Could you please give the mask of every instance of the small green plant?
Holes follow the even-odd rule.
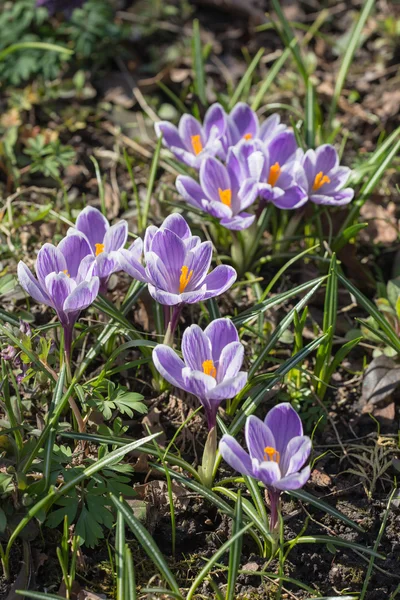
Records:
[[[63,145],[58,139],[47,143],[44,135],[40,134],[35,137],[28,140],[27,147],[25,154],[29,156],[32,161],[29,167],[30,173],[35,173],[39,172],[48,177],[52,177],[59,180],[61,169],[65,168],[73,163],[75,158],[75,150],[70,146]]]

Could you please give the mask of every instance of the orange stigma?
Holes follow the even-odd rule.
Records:
[[[231,202],[232,192],[230,188],[223,190],[220,188],[218,188],[219,196],[221,203],[229,207],[231,206]]]
[[[318,191],[321,187],[327,183],[330,183],[330,179],[326,174],[325,176],[321,170],[315,177],[314,184],[313,183],[312,191]]]
[[[264,460],[267,461],[275,462],[279,464],[280,460],[280,453],[274,448],[268,446],[264,448]]]
[[[67,277],[70,277],[70,274],[69,274],[67,269],[66,269],[62,271]]]
[[[253,134],[251,133],[247,133],[243,135],[243,138],[246,140],[251,140],[253,136]]]
[[[96,252],[96,256],[97,256],[103,252],[105,247],[105,245],[101,243],[97,243],[95,244]]]
[[[181,269],[181,275],[179,281],[179,293],[182,294],[185,290],[191,279],[193,275],[193,270],[189,271],[188,267],[184,265]]]
[[[271,185],[273,187],[275,186],[279,178],[281,171],[280,165],[277,161],[275,164],[270,167],[268,179],[267,183]]]
[[[203,150],[203,147],[200,135],[195,135],[191,136],[191,142],[193,151],[196,156]]]
[[[206,375],[210,375],[211,377],[216,378],[217,371],[212,360],[210,359],[211,360],[207,360],[202,363],[203,371]]]

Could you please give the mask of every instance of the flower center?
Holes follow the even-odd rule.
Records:
[[[314,184],[313,183],[312,191],[318,191],[321,187],[327,183],[330,183],[330,179],[326,174],[325,176],[321,170],[315,177]]]
[[[273,187],[275,186],[279,178],[281,171],[280,165],[277,161],[275,164],[270,167],[268,179],[267,183],[271,185]]]
[[[219,196],[221,202],[225,205],[229,207],[231,206],[231,203],[232,191],[230,188],[223,190],[220,188],[218,188]]]
[[[251,140],[253,136],[253,134],[251,133],[247,133],[243,135],[243,138],[246,140]]]
[[[105,245],[101,243],[97,243],[95,244],[96,252],[96,256],[97,256],[103,252],[105,247]]]
[[[66,269],[62,271],[67,277],[70,277],[70,274],[69,274],[67,269]]]
[[[183,293],[190,281],[193,275],[193,270],[189,271],[188,267],[184,265],[181,269],[181,273],[179,281],[179,294]]]
[[[274,448],[268,446],[264,448],[264,460],[267,461],[275,462],[279,464],[280,460],[280,453]]]
[[[203,147],[200,135],[195,135],[191,136],[191,142],[193,151],[196,156],[203,150]]]
[[[203,371],[206,375],[210,375],[214,378],[216,378],[217,371],[216,373],[216,368],[214,365],[213,360],[209,359],[211,360],[207,360],[202,363]]]

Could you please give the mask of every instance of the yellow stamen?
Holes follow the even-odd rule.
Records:
[[[253,136],[253,134],[251,133],[247,133],[242,137],[246,140],[251,140]]]
[[[279,464],[280,460],[280,453],[274,448],[268,446],[264,448],[264,460],[267,461],[275,462]]]
[[[184,265],[181,269],[181,275],[179,281],[179,294],[183,293],[190,281],[193,275],[193,270],[189,271],[188,267]]]
[[[191,136],[191,142],[194,154],[197,156],[203,149],[203,147],[200,135],[195,135]]]
[[[103,252],[105,247],[105,245],[101,243],[97,243],[95,244],[96,252],[96,256],[97,256]]]
[[[318,191],[324,184],[329,183],[330,183],[330,179],[326,174],[325,176],[321,170],[315,177],[314,183],[312,189],[314,191]]]
[[[67,277],[70,277],[70,274],[69,274],[67,269],[66,269],[62,271]]]
[[[270,167],[268,180],[267,183],[271,185],[273,187],[275,186],[279,178],[281,171],[280,165],[277,161],[275,164]]]
[[[218,188],[219,196],[221,202],[225,205],[229,207],[231,206],[231,202],[232,192],[230,188],[223,190],[220,188]]]
[[[215,378],[217,373],[216,368],[212,360],[207,360],[202,363],[203,371],[206,375],[209,375]]]

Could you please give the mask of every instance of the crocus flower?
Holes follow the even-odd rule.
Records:
[[[315,151],[311,149],[306,152],[302,161],[303,171],[297,175],[297,180],[307,193],[310,200],[317,204],[338,206],[349,203],[354,198],[354,190],[350,188],[344,188],[351,171],[348,167],[339,166],[339,158],[336,150],[332,145],[326,144],[317,148]]]
[[[119,251],[119,260],[121,269],[140,281],[147,283],[150,294],[155,300],[164,305],[174,306],[186,303],[190,304],[206,300],[221,294],[231,287],[237,276],[236,272],[232,267],[225,265],[220,265],[208,274],[212,257],[212,242],[201,242],[197,236],[192,236],[188,225],[182,216],[175,214],[168,217],[160,228],[148,227],[143,241],[139,238],[133,243],[129,249]]]
[[[193,325],[183,331],[182,346],[183,361],[171,347],[163,344],[156,346],[153,352],[154,365],[159,372],[169,383],[194,395],[199,399],[205,410],[208,424],[210,430],[215,426],[218,407],[223,400],[235,397],[245,386],[247,379],[247,373],[240,370],[243,361],[244,349],[240,342],[236,328],[230,320],[225,318],[215,320],[203,330],[197,325]]]
[[[294,209],[303,205],[307,201],[308,195],[298,182],[296,178],[298,171],[303,171],[299,161],[302,155],[302,150],[298,148],[294,134],[288,130],[281,133],[268,144],[263,147],[257,140],[253,142],[242,142],[235,148],[231,148],[228,157],[232,172],[239,173],[240,178],[250,178],[258,182],[257,193],[265,201],[270,202],[282,209]]]
[[[258,194],[257,183],[254,179],[240,179],[232,168],[229,160],[226,167],[217,159],[210,157],[204,160],[200,168],[200,184],[190,177],[186,176],[178,176],[176,183],[177,190],[188,203],[197,208],[206,212],[220,220],[221,225],[232,230],[242,230],[247,228],[253,223],[255,216],[243,211],[256,200]]]
[[[222,106],[216,103],[208,109],[205,116],[203,126],[191,115],[186,114],[181,117],[178,128],[166,121],[162,121],[155,124],[155,129],[158,136],[163,135],[163,142],[179,160],[191,167],[198,169],[203,159],[207,156],[214,156],[222,152],[222,146],[221,139],[225,133],[227,124],[226,120],[226,116]]]
[[[68,236],[80,236],[82,240],[81,244],[86,250],[85,254],[90,255],[95,262],[95,267],[94,274],[98,276],[100,280],[100,290],[103,294],[107,288],[107,283],[111,274],[120,269],[118,257],[118,251],[124,247],[126,243],[128,234],[128,226],[126,221],[122,220],[111,227],[108,221],[99,210],[88,205],[77,217],[75,228],[70,228],[67,233]]]
[[[43,6],[47,8],[50,15],[52,15],[60,11],[64,12],[67,16],[71,15],[74,9],[82,7],[86,0],[37,0],[36,7],[40,7]]]
[[[237,144],[242,140],[251,140],[260,139],[263,143],[268,143],[280,133],[286,130],[288,127],[280,122],[280,116],[277,114],[273,114],[263,122],[260,127],[257,114],[245,103],[238,103],[233,109],[227,117],[227,125],[226,140],[228,148]]]
[[[277,526],[279,497],[282,491],[296,490],[304,486],[310,476],[310,466],[303,467],[309,457],[311,449],[311,441],[309,437],[303,435],[303,428],[299,416],[289,403],[282,403],[271,409],[263,421],[252,415],[247,418],[245,429],[245,436],[248,453],[242,448],[235,438],[227,434],[222,437],[219,447],[222,456],[231,467],[243,475],[252,477],[260,481],[267,487],[270,501],[271,513],[271,531]]]
[[[36,263],[37,280],[32,274],[26,264],[20,261],[18,265],[18,276],[19,282],[23,289],[38,302],[52,307],[56,312],[64,330],[66,352],[69,358],[72,339],[72,333],[74,325],[81,311],[94,302],[99,290],[99,278],[93,275],[95,263],[87,253],[86,243],[79,235],[65,237],[57,247],[48,243],[43,246],[39,252]]]

